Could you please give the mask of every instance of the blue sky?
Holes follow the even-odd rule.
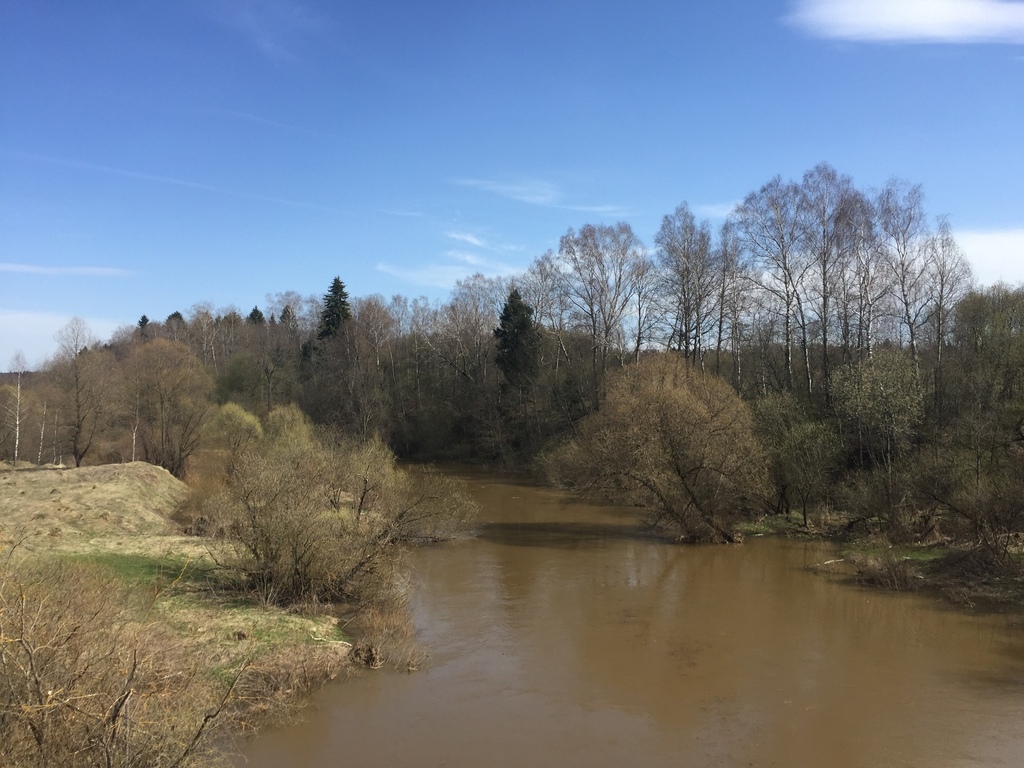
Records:
[[[981,281],[1024,281],[1024,3],[999,0],[774,0],[763,2],[530,2],[331,2],[315,0],[199,0],[69,3],[64,0],[0,0],[0,370],[20,348],[33,367],[54,351],[53,334],[72,316],[82,316],[100,338],[146,314],[154,320],[202,301],[248,310],[278,291],[321,294],[338,274],[354,296],[376,293],[443,298],[460,276],[518,272],[572,227],[625,220],[650,248],[661,219],[683,201],[713,221],[776,174],[794,179],[826,160],[864,189],[882,186],[891,175],[924,185],[928,213],[947,214]]]

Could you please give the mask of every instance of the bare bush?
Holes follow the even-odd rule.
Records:
[[[305,420],[293,413],[274,416],[267,422],[267,439],[240,456],[217,503],[226,522],[227,544],[217,558],[242,576],[245,582],[264,602],[280,604],[380,600],[391,600],[397,583],[402,546],[419,541],[447,539],[466,525],[476,509],[459,482],[429,471],[405,472],[397,467],[393,454],[381,442],[355,443],[317,439]]]
[[[766,462],[756,438],[750,410],[724,380],[691,367],[680,357],[666,353],[624,370],[610,383],[603,407],[581,423],[577,438],[550,455],[545,462],[554,479],[580,490],[645,509],[650,526],[666,526],[685,539],[699,541],[735,541],[734,525],[761,504],[767,480]]]
[[[856,577],[859,582],[873,586],[895,591],[907,591],[917,587],[920,577],[913,563],[910,559],[887,553],[880,556],[857,556],[853,558],[857,569]]]
[[[200,679],[182,657],[175,641],[154,625],[140,620],[142,604],[136,596],[90,569],[63,564],[17,565],[9,553],[0,563],[0,764],[13,766],[66,767],[177,767],[218,764],[210,739],[232,688]]]

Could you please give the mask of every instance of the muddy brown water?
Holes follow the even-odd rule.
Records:
[[[377,671],[326,688],[298,726],[264,731],[238,763],[252,768],[558,766],[864,766],[1024,766],[1024,619],[1018,614],[970,614],[947,606],[931,597],[873,592],[806,569],[833,556],[826,545],[756,538],[741,546],[674,546],[638,536],[630,509],[573,503],[559,492],[489,475],[463,473],[482,508],[477,535],[414,554],[414,619],[431,659],[415,673]]]

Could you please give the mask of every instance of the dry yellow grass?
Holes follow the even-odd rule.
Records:
[[[164,469],[142,462],[77,468],[39,467],[23,464],[16,469],[6,463],[0,463],[0,544],[7,547],[18,541],[25,550],[68,552],[120,551],[157,556],[177,554],[199,558],[205,555],[205,547],[195,538],[182,536],[172,518],[188,496],[188,488]]]
[[[215,567],[204,538],[183,535],[174,518],[188,498],[189,488],[162,468],[141,462],[73,468],[0,465],[0,552],[17,545],[16,553],[31,559],[52,555],[111,569],[125,582],[152,596],[149,617],[175,636],[184,657],[192,660],[211,679],[232,675],[241,665],[245,668],[237,690],[244,723],[289,713],[308,693],[342,670],[350,648],[339,633],[336,618],[320,615],[305,616],[255,604],[216,586]]]

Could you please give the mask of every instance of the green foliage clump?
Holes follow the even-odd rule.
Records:
[[[294,406],[271,411],[265,424],[263,440],[242,451],[234,463],[223,492],[217,498],[219,525],[226,533],[226,543],[218,558],[265,602],[281,604],[372,600],[395,589],[402,546],[425,540],[438,540],[450,537],[467,525],[475,509],[462,487],[453,480],[426,470],[410,474],[398,468],[393,453],[377,439],[362,443],[317,436],[310,422]]]
[[[830,421],[813,419],[792,393],[772,393],[755,402],[755,413],[758,433],[769,460],[774,497],[770,506],[777,512],[789,513],[794,504],[798,504],[807,528],[809,508],[829,502],[832,483],[838,470],[842,453],[842,445],[839,435]]]
[[[323,304],[316,338],[321,341],[337,336],[344,322],[351,319],[351,311],[348,294],[344,284],[339,277],[335,277],[323,299]]]
[[[554,478],[572,487],[644,509],[651,527],[668,527],[684,539],[698,541],[736,541],[735,525],[759,506],[767,479],[766,460],[756,438],[750,409],[723,379],[702,373],[674,354],[662,354],[612,376],[603,407],[580,423],[577,436],[547,457],[547,465]]]
[[[503,307],[498,326],[494,331],[494,336],[497,341],[496,363],[509,384],[515,387],[525,387],[530,385],[537,376],[539,366],[540,334],[533,320],[533,309],[523,301],[519,291],[514,288],[510,293]]]

